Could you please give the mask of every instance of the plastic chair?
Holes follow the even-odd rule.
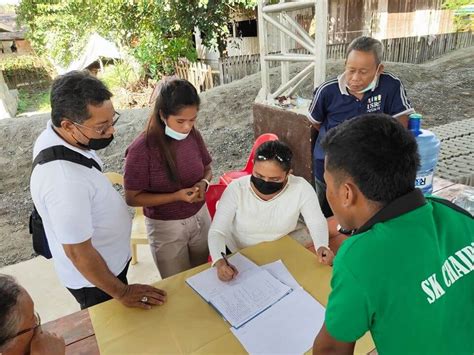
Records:
[[[253,145],[250,153],[245,167],[241,170],[237,171],[233,171],[227,172],[220,176],[219,182],[226,185],[230,184],[233,180],[246,175],[251,175],[253,168],[253,159],[256,151],[259,146],[265,142],[270,141],[277,140],[279,139],[277,135],[270,133],[266,133],[259,136],[255,141]]]
[[[220,184],[211,184],[208,189],[205,196],[206,196],[206,203],[211,219],[211,221],[214,217],[216,210],[218,201],[219,201],[223,193],[227,186],[228,185],[224,184],[218,183]],[[208,262],[212,262],[212,258],[209,254],[208,261]]]
[[[131,263],[132,265],[138,263],[137,252],[137,244],[148,244],[148,241],[143,211],[141,207],[136,207],[134,217],[132,221],[131,240],[131,248],[132,258]],[[112,184],[117,184],[123,187],[123,176],[115,172],[108,172],[104,174],[109,180]]]
[[[208,190],[206,193],[206,204],[211,217],[211,219],[213,219],[216,211],[217,203],[220,199],[222,195],[222,194],[227,186],[226,184],[213,184],[211,185],[210,185]]]

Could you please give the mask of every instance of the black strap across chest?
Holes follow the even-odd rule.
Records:
[[[88,158],[81,154],[62,145],[57,145],[45,149],[40,152],[33,161],[32,170],[39,164],[41,165],[52,161],[59,160],[64,160],[68,161],[91,168],[95,168],[100,171],[102,170],[99,164],[92,158]]]

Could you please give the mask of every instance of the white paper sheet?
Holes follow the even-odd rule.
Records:
[[[233,327],[238,327],[265,311],[271,306],[293,290],[289,287],[281,282],[265,270],[261,269],[256,271],[253,275],[242,282],[234,286],[211,298],[210,302],[224,317]]]
[[[314,339],[321,328],[324,321],[325,311],[324,307],[320,304],[309,294],[301,288],[292,292],[257,317],[248,322],[238,329],[231,328],[231,330],[247,351],[251,354],[301,354],[307,351],[312,347]]]
[[[261,268],[266,270],[275,277],[283,283],[289,286],[294,289],[296,289],[301,287],[296,280],[289,271],[281,260],[277,260],[277,261],[267,264],[261,266]]]
[[[228,259],[237,269],[240,273],[234,279],[228,282],[220,281],[217,276],[217,271],[215,267],[211,267],[211,268],[193,276],[187,279],[186,282],[199,294],[208,302],[209,302],[211,298],[216,296],[235,285],[245,280],[252,275],[254,271],[258,271],[261,268],[241,254],[237,253]]]

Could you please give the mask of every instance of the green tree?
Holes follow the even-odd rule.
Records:
[[[451,9],[455,10],[458,9],[463,6],[473,4],[472,0],[444,0],[443,3],[442,7],[446,9]]]
[[[193,41],[193,33],[196,26],[204,33],[203,44],[210,48],[218,49],[223,54],[228,33],[227,24],[236,9],[250,10],[256,6],[256,0],[154,0],[71,0],[67,1],[55,0],[22,0],[17,10],[20,21],[27,25],[29,38],[37,51],[41,54],[46,54],[63,66],[67,65],[80,53],[91,33],[96,32],[103,37],[113,41],[126,50],[140,62],[148,74],[155,77],[173,71],[173,66],[177,59],[184,57],[192,61],[197,59]]]
[[[472,7],[474,7],[474,2],[471,0],[444,0],[442,7],[445,9],[454,10],[454,24],[457,31],[469,31],[474,29],[474,16],[473,12]],[[471,5],[470,9],[466,9],[467,5]]]

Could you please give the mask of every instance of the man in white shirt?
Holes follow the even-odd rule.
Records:
[[[90,168],[67,160],[55,160],[44,164],[38,164],[33,170],[30,183],[30,189],[34,204],[43,221],[44,228],[57,273],[61,282],[73,295],[83,309],[113,298],[128,306],[149,309],[154,305],[161,305],[166,299],[166,293],[151,286],[138,284],[128,285],[126,276],[130,259],[130,245],[131,219],[124,201],[105,176],[95,167]],[[33,153],[33,159],[44,149],[55,146],[63,146],[90,159],[102,167],[102,163],[95,151],[106,147],[113,140],[114,126],[120,116],[115,111],[110,99],[112,95],[100,80],[84,72],[75,71],[58,77],[53,83],[51,93],[51,120],[36,141]]]

